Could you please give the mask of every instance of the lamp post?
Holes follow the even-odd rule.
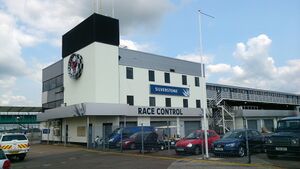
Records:
[[[198,10],[199,28],[199,38],[200,56],[201,64],[200,62],[201,68],[201,72],[202,82],[202,93],[205,94],[205,84],[206,86],[205,77],[205,73],[203,61],[203,54],[202,37],[202,24],[201,16],[203,15],[214,19],[214,17],[205,13],[200,10]],[[208,149],[208,143],[207,136],[208,124],[206,114],[207,114],[206,111],[207,106],[204,106],[203,109],[203,118],[204,134],[205,152],[205,158],[209,158]],[[207,100],[203,99],[203,105],[207,102],[205,101]]]

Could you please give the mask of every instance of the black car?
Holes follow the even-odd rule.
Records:
[[[145,148],[143,149],[149,151],[152,150],[164,150],[166,146],[164,141],[159,139],[158,138],[158,134],[155,132],[151,132],[151,131],[149,132],[139,132],[135,138],[135,143],[136,149],[140,150],[141,152],[143,146]]]
[[[300,136],[300,116],[296,117],[290,117],[284,118],[278,121],[277,126],[275,133],[270,136],[266,139],[266,146],[265,144],[267,156],[270,158],[275,158],[279,155],[284,155],[291,156],[300,157],[300,142],[299,144]]]
[[[238,129],[226,133],[221,139],[213,143],[213,152],[216,156],[223,155],[237,155],[241,157],[245,156],[247,154],[246,145],[246,131],[247,131],[249,147],[250,152],[255,151],[263,152],[264,138],[259,132],[255,130]]]

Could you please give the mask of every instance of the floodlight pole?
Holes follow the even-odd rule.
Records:
[[[201,12],[201,10],[198,10],[199,24],[199,43],[200,51],[201,69],[201,73],[203,84],[202,89],[202,93],[205,94],[205,86],[206,84],[205,79],[203,59],[203,54],[202,37],[202,24],[201,16],[203,15],[207,16],[211,18],[215,18],[214,17],[205,13]],[[203,116],[204,134],[205,152],[205,158],[209,159],[208,148],[208,140],[207,135],[208,125],[206,113],[207,106],[204,106],[203,109]],[[206,102],[206,100],[203,100],[203,106]]]

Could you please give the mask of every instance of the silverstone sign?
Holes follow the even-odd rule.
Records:
[[[168,95],[174,96],[178,96],[189,97],[190,95],[189,88],[176,87],[170,86],[155,85],[151,84],[150,87],[150,94]]]

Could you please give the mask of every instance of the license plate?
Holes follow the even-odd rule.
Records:
[[[18,151],[10,151],[11,154],[18,154],[20,152]]]
[[[276,147],[275,150],[278,151],[287,151],[287,147]]]
[[[223,151],[223,148],[215,148],[216,151]]]
[[[184,151],[184,149],[182,148],[178,148],[175,150],[180,151]]]

